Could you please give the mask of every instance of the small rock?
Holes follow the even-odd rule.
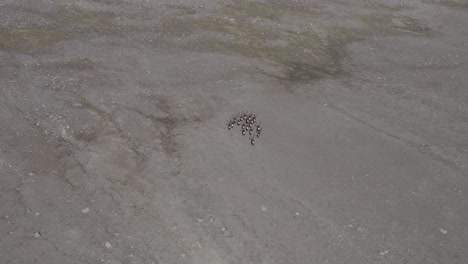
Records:
[[[265,212],[267,211],[267,207],[264,205],[262,205],[261,208],[262,211]]]
[[[9,219],[10,216],[9,215],[5,215],[5,218],[8,219]]]
[[[83,209],[82,208],[81,212],[86,214],[87,213],[89,212],[89,207],[87,207]]]
[[[441,228],[439,231],[443,234],[447,234],[449,232],[446,230]]]
[[[112,247],[111,243],[107,242],[105,244],[106,248],[111,248]]]
[[[37,238],[41,237],[41,233],[39,232],[35,232],[34,235],[35,238]]]
[[[380,250],[379,255],[383,256],[389,253],[389,251],[387,250],[382,250],[384,251],[381,251]]]
[[[29,176],[33,176],[35,174],[31,172],[30,171]]]
[[[37,212],[36,211],[35,216],[39,216],[40,214],[41,213]]]
[[[301,214],[298,212],[296,212],[295,215],[298,216]]]

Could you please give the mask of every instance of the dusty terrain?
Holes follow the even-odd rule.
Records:
[[[0,263],[38,263],[57,264],[80,263],[237,264],[246,263],[283,264],[338,263],[467,263],[468,249],[468,4],[462,0],[362,0],[254,1],[82,0],[1,0],[0,5]],[[238,131],[227,130],[226,120],[237,111],[255,111],[265,130],[253,147]]]

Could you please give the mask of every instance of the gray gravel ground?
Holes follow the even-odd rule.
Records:
[[[1,0],[0,5],[0,263],[112,263],[235,264],[246,263],[283,264],[338,263],[467,263],[468,249],[468,4],[463,0],[364,0],[254,1],[85,0]],[[255,111],[264,129],[254,146],[236,130],[227,130],[226,120],[237,111]]]

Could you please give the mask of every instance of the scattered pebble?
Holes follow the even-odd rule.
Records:
[[[446,230],[441,228],[440,231],[442,234],[446,234],[449,232]]]
[[[89,207],[87,207],[83,209],[82,208],[81,212],[86,214],[87,213],[89,212]]]
[[[40,232],[35,232],[34,235],[35,239],[36,238],[42,237],[41,236]]]
[[[380,250],[379,255],[383,256],[389,253],[389,251],[387,250],[382,250],[384,251],[381,251]]]
[[[111,243],[107,242],[105,244],[106,248],[111,248],[112,247]]]

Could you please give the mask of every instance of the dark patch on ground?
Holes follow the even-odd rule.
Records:
[[[128,109],[150,120],[159,133],[160,138],[161,142],[161,148],[168,156],[173,157],[175,156],[178,150],[177,147],[178,145],[175,138],[174,130],[183,123],[183,118],[177,117],[177,113],[173,113],[172,108],[168,100],[162,96],[150,95],[152,96],[144,96],[156,104],[157,108],[163,112],[165,116],[157,116],[153,114],[144,112],[137,108]]]
[[[468,3],[464,1],[445,0],[425,0],[422,2],[433,4],[456,9],[462,8],[463,9],[468,9]]]
[[[370,15],[364,15],[358,16],[361,20],[368,28],[372,32],[379,35],[395,35],[410,34],[425,35],[429,36],[432,32],[429,27],[426,26],[416,19],[411,17],[402,15],[378,14],[374,14]]]
[[[112,12],[91,11],[83,9],[73,8],[62,8],[52,13],[48,14],[61,28],[68,32],[79,33],[77,34],[91,33],[108,34],[114,32],[118,29],[114,22],[116,17]]]
[[[52,28],[44,27],[32,27],[28,28],[6,28],[0,29],[0,50],[11,50],[19,52],[34,52],[58,42],[63,39],[63,34],[58,30]]]
[[[171,4],[167,4],[166,7],[170,9],[175,10],[177,13],[177,15],[193,15],[197,14],[197,7],[189,5],[183,5]]]
[[[224,5],[224,8],[227,13],[235,15],[237,17],[241,17],[245,19],[255,17],[263,18],[271,20],[277,21],[283,16],[287,15],[304,16],[308,16],[313,15],[313,11],[303,4],[298,2],[292,3],[283,2],[279,1],[257,2],[250,2],[242,0],[238,1],[233,1]]]
[[[63,62],[64,63],[59,63],[58,66],[66,68],[72,70],[78,71],[91,70],[96,68],[97,66],[98,65],[91,60],[87,58],[80,58],[82,59],[77,59],[69,61]]]
[[[338,28],[327,29],[328,33],[322,36],[310,29],[306,30],[294,30],[285,28],[279,29],[274,21],[270,26],[255,22],[260,18],[277,21],[281,15],[297,16],[302,17],[306,15],[313,16],[315,11],[299,7],[292,7],[284,4],[274,3],[251,3],[239,1],[224,5],[221,10],[224,16],[216,15],[210,15],[197,18],[189,17],[180,18],[176,16],[168,16],[162,19],[162,31],[168,33],[174,37],[184,37],[197,31],[216,32],[219,37],[205,37],[182,45],[187,48],[202,51],[212,51],[241,54],[250,57],[256,57],[271,63],[277,64],[283,67],[289,81],[305,82],[329,75],[334,75],[340,72],[340,50],[353,40],[351,35]]]
[[[78,37],[99,35],[118,34],[124,32],[127,28],[116,25],[115,21],[116,15],[110,12],[97,11],[93,11],[71,7],[60,7],[56,10],[39,13],[33,13],[50,22],[45,26],[9,27],[0,28],[0,49],[13,51],[34,53],[49,48],[55,44],[62,41]],[[8,6],[7,8],[14,12],[20,11],[23,12],[33,12],[28,9]]]

